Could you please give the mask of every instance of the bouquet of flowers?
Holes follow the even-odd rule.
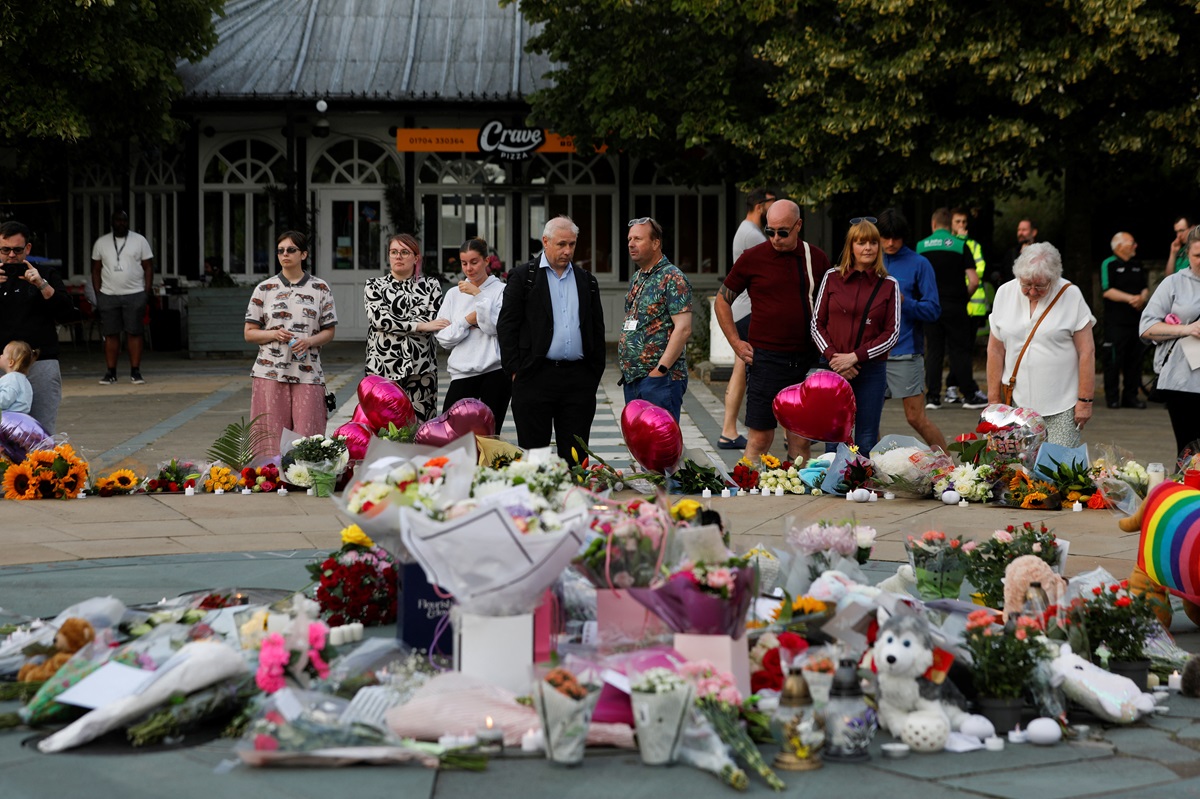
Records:
[[[346,440],[342,438],[331,438],[319,434],[292,439],[279,464],[285,480],[290,484],[305,488],[312,487],[317,496],[330,496],[337,478],[348,464],[349,455]],[[287,438],[292,434],[285,430],[283,438]]]
[[[764,689],[782,691],[786,675],[784,670],[783,655],[785,651],[794,656],[803,653],[808,647],[807,641],[799,634],[785,631],[778,634],[767,632],[760,636],[754,647],[750,650],[751,682],[751,690],[756,693]]]
[[[696,707],[713,726],[720,738],[733,750],[736,757],[758,774],[776,791],[782,791],[787,787],[765,762],[757,746],[742,727],[740,721],[741,697],[728,674],[719,671],[710,663],[702,661],[682,664],[679,672],[694,685],[696,696]]]
[[[800,476],[799,471],[791,461],[780,463],[779,459],[769,454],[765,454],[760,457],[762,468],[759,473],[759,486],[764,492],[773,492],[778,488],[782,488],[785,493],[801,495],[806,493],[807,489]]]
[[[182,461],[172,458],[170,461],[159,465],[157,473],[154,477],[146,480],[144,487],[147,493],[181,493],[188,487],[195,488],[199,478],[204,469],[190,461]]]
[[[1133,661],[1145,659],[1145,641],[1155,633],[1157,620],[1154,614],[1153,601],[1148,594],[1136,595],[1130,592],[1128,579],[1091,588],[1092,598],[1076,598],[1066,610],[1066,637],[1073,651],[1096,662]]]
[[[1035,525],[1027,521],[1020,526],[1009,525],[1003,530],[998,530],[987,540],[967,551],[967,578],[982,596],[983,603],[989,607],[998,608],[1004,605],[1004,589],[1003,580],[1008,565],[1017,558],[1026,555],[1035,555],[1053,567],[1057,565],[1060,557],[1058,538],[1042,523]]]
[[[941,531],[928,531],[919,538],[908,536],[905,545],[908,556],[917,578],[918,593],[923,600],[950,599],[958,598],[968,565],[969,552],[977,546],[976,542],[963,543],[961,536],[949,538]]]
[[[871,460],[860,453],[857,447],[839,444],[835,458],[829,467],[821,485],[823,491],[843,496],[856,489],[869,487],[875,475],[875,467]]]
[[[991,498],[993,486],[996,476],[994,467],[986,464],[976,466],[968,463],[945,470],[945,464],[937,465],[933,473],[933,494],[939,497],[948,490],[953,490],[959,494],[960,498],[975,502],[985,502]]]
[[[653,588],[632,588],[629,592],[636,600],[656,614],[676,633],[727,635],[735,639],[740,638],[745,628],[746,615],[750,604],[757,592],[757,570],[747,557],[731,557],[721,562],[706,562],[684,563],[662,584]]]
[[[3,486],[4,499],[28,499],[75,498],[84,490],[88,479],[88,464],[78,456],[69,444],[62,444],[50,449],[29,450],[24,460],[16,464],[0,457],[0,482]]]
[[[664,765],[675,761],[682,743],[684,726],[693,698],[693,687],[675,672],[665,667],[655,667],[631,674],[631,700],[637,739],[643,762],[648,765]]]
[[[1022,468],[1016,468],[1011,473],[1000,499],[1001,504],[1011,507],[1018,507],[1024,509],[1057,510],[1062,508],[1062,499],[1057,487],[1050,483],[1030,477]]]
[[[87,490],[87,494],[104,497],[133,494],[139,491],[141,482],[133,471],[129,469],[118,469],[105,476],[96,476],[94,482]]]
[[[701,494],[704,488],[714,492],[719,492],[727,487],[726,480],[714,465],[703,465],[692,459],[685,457],[678,470],[671,475],[668,481],[671,493],[680,493],[688,495]]]
[[[623,470],[614,468],[600,456],[593,452],[580,436],[575,435],[576,446],[572,447],[572,456],[575,462],[570,468],[571,477],[576,484],[590,491],[614,490],[621,491],[634,480],[645,480],[654,485],[661,485],[665,483],[663,475],[651,473],[627,473]],[[581,459],[579,452],[585,453]]]
[[[563,496],[574,484],[566,462],[556,456],[539,458],[533,453],[528,453],[525,459],[512,461],[500,468],[485,466],[476,469],[472,491],[473,496],[483,497],[518,486],[526,486],[530,494],[544,502],[546,508],[561,503]]]
[[[219,463],[214,463],[204,472],[203,490],[208,493],[212,493],[219,489],[223,491],[230,491],[236,487],[240,478],[230,467]]]
[[[319,563],[310,564],[307,569],[318,584],[315,595],[322,612],[327,615],[330,625],[341,626],[350,622],[360,622],[368,626],[390,624],[396,620],[397,606],[397,578],[395,561],[391,554],[375,544],[357,525],[351,525],[341,531],[342,547]]]
[[[605,507],[592,512],[589,528],[596,534],[584,551],[571,562],[596,588],[614,588],[649,587],[664,578],[661,572],[662,559],[673,529],[671,520],[661,506],[640,499]]]
[[[963,646],[972,660],[972,677],[975,688],[981,696],[992,698],[1020,698],[1031,684],[1039,662],[1048,656],[1039,639],[1041,635],[1041,620],[1018,615],[1007,628],[1000,617],[991,610],[981,609],[968,614]]]
[[[748,459],[743,457],[735,465],[731,475],[738,488],[744,491],[748,491],[752,488],[757,488],[759,483],[760,475]]]
[[[289,676],[306,688],[312,676],[323,679],[329,675],[329,663],[337,653],[328,643],[328,628],[322,621],[294,624],[289,637],[277,632],[268,634],[262,641],[258,656],[258,667],[255,674],[255,682],[264,693],[271,694],[285,687],[287,683],[285,678]],[[297,635],[297,626],[304,636]]]
[[[784,539],[798,555],[793,565],[793,576],[798,569],[807,573],[807,581],[802,588],[789,581],[789,587],[796,587],[798,593],[827,571],[833,569],[845,571],[848,564],[865,564],[869,558],[877,534],[874,528],[848,521],[837,524],[822,520],[802,528],[790,525]],[[802,576],[799,582],[805,582]]]
[[[547,758],[554,762],[565,764],[579,764],[583,759],[587,734],[592,715],[600,695],[600,685],[580,681],[572,671],[559,667],[552,669],[534,684],[533,700],[544,731]]]
[[[259,467],[245,467],[241,471],[238,483],[242,488],[247,488],[256,493],[268,493],[276,491],[280,485],[280,474],[278,466],[270,463]]]
[[[895,493],[919,498],[929,496],[932,490],[933,474],[953,468],[953,462],[949,456],[940,452],[935,453],[915,438],[893,434],[885,437],[871,450],[871,460],[875,467],[876,474],[874,481],[877,486]]]
[[[1148,489],[1149,477],[1145,467],[1128,455],[1114,447],[1103,447],[1092,463],[1091,474],[1097,490],[1104,490],[1106,497],[1126,499],[1122,508],[1128,515],[1133,513],[1139,500],[1145,497]]]

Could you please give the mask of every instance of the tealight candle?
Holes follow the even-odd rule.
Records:
[[[251,489],[249,488],[243,488],[241,492],[244,495],[248,495],[253,493]]]
[[[777,486],[774,493],[776,497],[780,497],[784,496],[784,490],[782,486]]]
[[[1004,751],[1004,739],[997,736],[992,736],[985,739],[984,742],[985,748],[989,751]]]
[[[702,498],[706,499],[710,499],[712,496],[712,491],[708,488],[704,488],[701,493]]]
[[[447,733],[438,738],[438,745],[447,749],[456,747],[458,743],[458,736]]]
[[[878,501],[879,498],[877,493],[873,491],[872,491],[869,498],[869,502],[874,502]]]
[[[222,495],[226,492],[221,488],[217,488],[214,490],[214,494],[218,495]]]
[[[541,729],[530,729],[521,738],[521,751],[532,753],[540,752],[544,747],[544,737]]]
[[[308,488],[306,492],[308,496],[313,496],[315,495],[315,491],[312,487]]]
[[[190,486],[186,487],[184,492],[185,496],[195,496],[195,488]]]
[[[1080,501],[1076,500],[1072,505],[1072,512],[1083,512],[1083,506]]]
[[[720,496],[723,498],[731,498],[730,488],[723,488]]]
[[[504,733],[500,728],[496,727],[491,716],[487,716],[485,720],[485,726],[480,728],[476,734],[480,747],[481,751],[494,754],[502,753],[504,744]]]
[[[1180,673],[1177,669],[1169,675],[1167,685],[1168,689],[1174,691],[1180,691],[1182,686]]]
[[[278,490],[277,492],[279,496],[287,496],[288,494],[288,490],[284,487],[281,486]]]
[[[895,493],[889,491],[884,493],[883,498],[886,500],[895,500]]]
[[[756,488],[752,487],[749,492],[752,495],[758,495],[760,491]],[[765,490],[764,493],[766,493]]]
[[[1008,732],[1007,735],[1008,741],[1013,744],[1026,743],[1028,739],[1027,737],[1027,733],[1018,728]]]
[[[342,646],[345,642],[345,635],[346,629],[343,625],[342,626],[334,627],[329,630],[329,638],[328,643],[332,646]]]
[[[964,508],[969,507],[970,504],[968,500],[962,498],[958,503],[958,507]]]

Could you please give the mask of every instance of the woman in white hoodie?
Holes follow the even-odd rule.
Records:
[[[502,369],[496,327],[503,299],[504,283],[487,272],[488,245],[483,239],[473,238],[464,242],[460,249],[460,264],[466,278],[446,294],[438,313],[438,318],[447,320],[450,324],[436,333],[436,339],[442,347],[450,351],[448,366],[451,379],[443,407],[443,412],[460,399],[471,397],[480,399],[491,409],[495,417],[495,432],[499,434],[506,416],[511,392],[511,381]]]

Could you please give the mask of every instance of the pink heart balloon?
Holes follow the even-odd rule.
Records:
[[[851,386],[845,378],[833,371],[822,371],[811,375],[802,383],[787,387],[779,392],[773,402],[773,410],[782,427],[795,434],[816,441],[850,443],[856,412],[856,401]]]
[[[372,436],[372,431],[364,425],[352,421],[342,425],[333,433],[334,437],[345,437],[350,460],[360,460],[364,457]]]
[[[373,430],[385,429],[390,422],[399,427],[404,427],[412,423],[416,417],[415,411],[409,398],[402,388],[394,382],[385,378],[372,375],[363,378],[358,387],[358,395],[361,408],[366,417],[368,426]]]
[[[621,428],[626,445],[636,461],[647,471],[661,473],[677,465],[683,453],[683,441],[679,426],[669,412],[645,400],[635,399],[626,405],[621,417]]]
[[[370,427],[370,422],[367,417],[366,413],[361,405],[357,405],[352,416],[351,421]]]
[[[483,436],[495,435],[495,418],[490,408],[480,400],[473,398],[465,398],[456,402],[446,412],[427,421],[418,428],[414,439],[415,443],[436,446],[442,446],[468,434]]]

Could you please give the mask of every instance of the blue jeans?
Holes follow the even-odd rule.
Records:
[[[854,441],[865,458],[880,439],[880,424],[887,384],[887,360],[875,360],[859,365],[859,374],[849,382],[855,396],[856,408],[854,431]],[[826,446],[828,451],[836,451],[836,444]],[[828,367],[827,363],[822,362],[822,366]]]
[[[675,380],[668,375],[660,377],[645,377],[624,383],[624,397],[627,404],[634,399],[643,399],[670,412],[674,419],[679,423],[683,396],[688,383],[687,379]]]

